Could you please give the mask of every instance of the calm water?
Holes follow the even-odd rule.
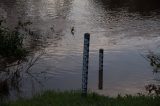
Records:
[[[42,47],[45,52],[29,71],[29,73],[24,73],[21,75],[21,79],[18,90],[11,89],[10,97],[28,96],[47,89],[64,90],[77,89],[81,89],[82,60],[83,46],[83,34],[87,32],[91,34],[90,50],[89,77],[89,84],[88,86],[90,90],[101,94],[113,96],[119,94],[135,94],[139,92],[144,92],[144,86],[148,84],[155,83],[159,84],[158,80],[160,80],[159,73],[153,75],[151,64],[144,58],[148,53],[149,50],[159,54],[160,38],[160,16],[158,7],[154,6],[147,7],[148,4],[138,5],[130,3],[125,0],[121,0],[121,2],[113,2],[110,0],[93,0],[11,0],[0,0],[0,13],[7,18],[10,26],[14,26],[18,20],[26,21],[29,20],[33,23],[30,29],[42,36],[30,36],[28,42],[25,43],[32,51],[34,55],[28,57],[29,61],[40,54]],[[104,88],[101,92],[97,89],[98,81],[98,52],[100,48],[104,48]],[[71,32],[72,27],[74,27],[74,36]]]

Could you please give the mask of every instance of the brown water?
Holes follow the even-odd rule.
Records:
[[[101,94],[113,96],[119,94],[135,94],[139,92],[144,92],[144,86],[151,83],[159,83],[160,78],[159,73],[153,74],[150,64],[143,56],[147,55],[149,50],[159,54],[160,38],[160,19],[159,10],[156,6],[145,8],[148,4],[143,4],[142,8],[140,8],[136,5],[131,6],[132,3],[122,0],[118,3],[110,0],[106,0],[106,2],[99,0],[12,0],[12,2],[9,0],[1,1],[0,2],[0,13],[7,17],[7,21],[13,25],[17,22],[18,19],[25,21],[29,20],[32,22],[31,29],[42,36],[41,37],[35,36],[37,37],[32,36],[27,44],[34,53],[36,55],[38,55],[42,48],[46,51],[30,70],[30,74],[23,73],[18,92],[11,89],[11,97],[27,96],[46,89],[63,90],[80,89],[81,87],[83,40],[83,34],[87,32],[91,34],[90,50],[89,77],[89,84],[88,86],[90,90]],[[97,89],[98,81],[98,52],[100,48],[104,48],[104,88],[101,92]],[[72,27],[74,27],[74,36],[71,32]],[[32,57],[28,57],[29,61]],[[38,41],[34,40],[38,38]]]

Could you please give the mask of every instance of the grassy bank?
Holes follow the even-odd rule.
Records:
[[[80,92],[60,92],[48,91],[40,95],[34,96],[33,98],[29,99],[23,99],[12,102],[3,105],[6,106],[160,106],[160,97],[142,96],[128,96],[122,97],[118,96],[117,98],[112,98],[98,95],[94,93],[90,93],[86,98],[82,97]]]

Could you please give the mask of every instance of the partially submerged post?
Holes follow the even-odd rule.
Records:
[[[105,50],[101,49],[99,51],[99,80],[98,87],[101,91],[103,88],[103,55],[104,51]]]
[[[84,36],[84,43],[83,58],[83,63],[82,78],[82,96],[86,96],[87,95],[87,91],[88,79],[88,70],[89,56],[89,49],[90,35],[89,33],[85,33]]]

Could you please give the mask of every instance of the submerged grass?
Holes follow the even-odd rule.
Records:
[[[158,96],[142,96],[144,95],[136,96],[125,96],[123,97],[119,96],[115,98],[108,97],[104,96],[101,96],[97,94],[93,93],[89,93],[87,97],[82,97],[80,92],[79,91],[63,92],[48,91],[40,95],[34,96],[33,98],[29,99],[21,99],[16,101],[10,102],[6,104],[3,104],[3,106],[160,106],[160,97]]]

